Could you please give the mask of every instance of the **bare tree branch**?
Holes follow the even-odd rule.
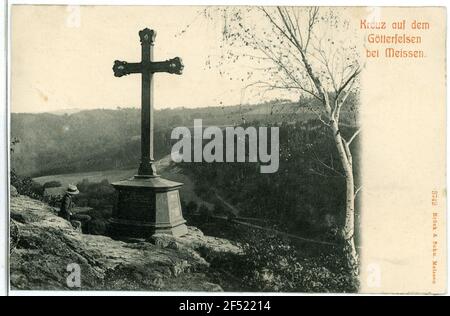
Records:
[[[349,146],[353,141],[359,134],[361,132],[361,128],[357,130],[351,137],[347,143],[348,143]]]
[[[351,169],[353,164],[352,155],[349,146],[349,144],[341,135],[343,145],[348,162],[350,166]]]
[[[341,172],[337,171],[334,167],[332,167],[324,162],[320,159],[319,158],[316,152],[312,149],[311,151],[312,151],[315,161],[319,162],[322,166],[332,171],[340,176],[344,177],[344,176]]]
[[[358,76],[361,71],[360,67],[357,67],[356,69],[349,77],[346,81],[338,90],[335,98],[338,99],[340,94],[341,94],[344,89]]]
[[[361,190],[362,190],[362,186],[360,186],[360,187],[356,189],[354,194],[354,198],[356,198],[356,197]]]

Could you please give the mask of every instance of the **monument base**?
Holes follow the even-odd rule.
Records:
[[[117,203],[109,226],[110,234],[114,236],[123,236],[141,238],[147,238],[155,234],[160,233],[169,234],[177,237],[187,234],[188,231],[182,213],[178,189],[184,184],[164,179],[158,176],[154,177],[148,177],[136,176],[136,177],[118,182],[112,184],[117,191],[118,195]]]

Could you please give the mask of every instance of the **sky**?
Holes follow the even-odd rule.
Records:
[[[232,81],[226,76],[221,76],[216,66],[208,69],[205,65],[209,55],[217,56],[221,54],[221,25],[207,20],[200,15],[201,7],[137,7],[93,6],[72,7],[68,6],[22,6],[16,5],[12,7],[11,34],[11,112],[50,112],[66,109],[83,109],[129,107],[140,107],[141,76],[136,74],[119,78],[113,77],[112,66],[115,59],[139,63],[141,51],[138,31],[146,27],[157,30],[154,52],[155,60],[165,60],[178,56],[182,58],[185,67],[182,75],[154,74],[154,92],[155,108],[193,107],[231,105],[253,101],[242,97],[243,82]],[[180,34],[189,25],[187,31]]]

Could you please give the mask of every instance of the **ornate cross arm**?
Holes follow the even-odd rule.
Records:
[[[152,73],[159,72],[168,72],[168,73],[181,75],[184,68],[181,58],[177,57],[175,57],[175,58],[161,62],[152,62],[150,66],[150,70]]]
[[[114,76],[116,77],[120,77],[134,73],[142,73],[142,64],[140,63],[128,63],[124,61],[115,60],[113,68]]]
[[[115,60],[113,68],[114,76],[119,77],[135,73],[139,73],[148,72],[153,73],[160,72],[164,72],[181,75],[184,67],[181,58],[175,56],[175,58],[161,62],[139,63],[128,63],[124,61]]]

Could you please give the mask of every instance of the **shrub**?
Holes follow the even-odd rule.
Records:
[[[49,195],[51,196],[44,197],[44,201],[49,204],[49,205],[53,207],[60,208],[61,204],[62,196],[60,195]]]
[[[209,221],[212,216],[213,216],[213,212],[204,204],[202,204],[199,209],[199,214],[202,219],[206,221]]]
[[[200,183],[196,183],[194,190],[195,193],[200,197],[209,197],[212,195],[212,191],[210,185],[206,183],[198,182]]]
[[[186,215],[192,215],[196,213],[198,209],[198,206],[196,202],[192,200],[185,206]]]
[[[106,220],[94,219],[90,221],[89,221],[87,225],[88,227],[88,233],[94,235],[104,235],[106,234],[107,226],[107,222]]]
[[[214,213],[217,214],[223,214],[225,213],[225,209],[222,203],[223,202],[217,201],[214,205]]]
[[[107,209],[111,208],[114,203],[115,191],[106,178],[100,182],[90,182],[86,179],[83,179],[82,182],[78,183],[77,186],[81,194],[77,198],[75,203],[79,206],[88,206],[99,210],[103,209]]]
[[[51,181],[44,183],[43,187],[44,189],[49,188],[61,187],[62,185],[60,181]]]
[[[276,235],[258,231],[252,231],[247,237],[243,247],[243,255],[239,257],[239,263],[234,265],[237,269],[236,274],[240,274],[244,285],[248,286],[250,291],[301,292],[355,292],[358,288],[357,278],[353,277],[345,262],[343,254],[335,249],[321,251],[317,254],[299,253],[298,249],[289,242]]]
[[[36,182],[29,177],[25,176],[20,176],[13,170],[11,170],[10,182],[17,190],[19,194],[28,196],[32,198],[41,200],[43,197],[44,187],[40,184]]]

